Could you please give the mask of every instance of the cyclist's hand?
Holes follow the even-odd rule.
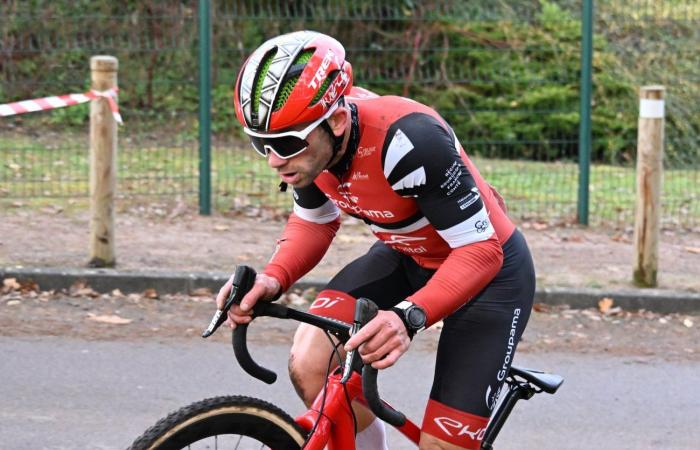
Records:
[[[378,311],[377,316],[355,334],[346,344],[344,348],[348,351],[359,347],[359,352],[364,363],[369,364],[376,369],[383,369],[391,366],[398,360],[400,356],[408,350],[410,344],[410,340],[405,326],[397,314],[391,311]]]
[[[279,292],[281,287],[278,281],[273,277],[263,274],[257,274],[255,282],[252,288],[243,298],[240,305],[234,305],[229,309],[226,324],[233,329],[236,324],[244,324],[249,323],[252,319],[252,307],[260,300],[272,300]],[[233,279],[233,274],[230,279],[221,288],[216,299],[217,308],[222,309],[231,290]]]

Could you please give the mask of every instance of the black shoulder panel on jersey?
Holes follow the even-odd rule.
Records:
[[[301,188],[294,188],[293,195],[295,203],[303,208],[310,209],[315,209],[325,204],[328,200],[327,196],[320,190],[314,182],[308,186]]]
[[[407,197],[416,197],[422,211],[437,229],[447,229],[477,214],[484,207],[475,182],[461,158],[452,131],[435,117],[422,113],[413,113],[401,118],[390,127],[382,149],[382,167],[389,183],[397,194]]]

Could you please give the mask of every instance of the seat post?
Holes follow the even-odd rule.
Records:
[[[516,403],[521,399],[529,399],[535,394],[535,390],[529,385],[525,383],[512,383],[506,396],[499,406],[487,428],[481,447],[482,450],[492,450],[494,441],[513,409]]]

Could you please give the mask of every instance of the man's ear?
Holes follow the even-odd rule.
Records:
[[[328,118],[328,122],[334,135],[337,137],[342,136],[345,132],[349,124],[350,120],[350,113],[348,107],[341,106]]]

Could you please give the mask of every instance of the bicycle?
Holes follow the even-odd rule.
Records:
[[[131,450],[164,450],[188,448],[204,439],[214,438],[213,447],[205,445],[201,448],[219,448],[219,442],[235,444],[235,448],[253,448],[247,438],[257,441],[256,448],[321,450],[327,448],[334,450],[355,449],[356,420],[351,405],[351,401],[357,401],[371,409],[376,416],[391,425],[417,445],[420,437],[420,428],[379,397],[377,383],[377,369],[364,365],[356,351],[350,351],[331,374],[332,358],[340,358],[338,347],[342,345],[377,313],[377,306],[368,299],[357,299],[354,324],[312,314],[279,304],[268,302],[258,302],[253,309],[253,317],[267,316],[294,320],[313,325],[325,330],[335,349],[329,362],[326,384],[310,408],[294,419],[277,406],[259,399],[245,396],[223,396],[206,399],[181,408],[159,421],[133,442]],[[482,449],[491,450],[495,439],[518,401],[542,392],[554,394],[564,381],[559,375],[512,366],[506,377],[507,390],[485,429],[473,431],[482,435]],[[226,319],[228,310],[234,303],[238,303],[253,285],[256,274],[252,268],[240,265],[236,270],[231,291],[223,309],[217,311],[202,337],[209,337]],[[268,384],[274,383],[278,375],[254,362],[247,348],[247,324],[237,326],[232,333],[232,343],[235,356],[240,365],[248,374]]]

